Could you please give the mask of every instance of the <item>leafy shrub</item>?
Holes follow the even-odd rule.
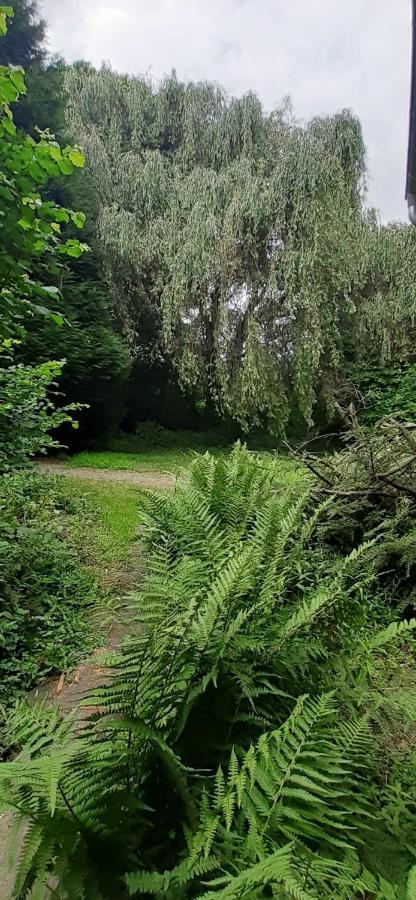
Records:
[[[43,363],[37,366],[27,366],[13,363],[13,343],[5,339],[0,346],[0,473],[27,464],[28,458],[49,448],[59,446],[58,442],[49,433],[67,421],[76,427],[70,413],[80,406],[76,404],[57,409],[53,402],[53,396],[56,391],[56,379],[61,375],[62,363],[52,361]]]
[[[159,448],[170,449],[192,448],[197,449],[217,446],[222,447],[226,446],[229,442],[218,430],[205,430],[200,432],[189,430],[170,430],[155,422],[146,421],[139,424],[133,434],[121,434],[112,440],[108,448],[116,451],[133,452],[140,450],[150,450]]]
[[[133,433],[125,433],[121,432],[111,440],[107,448],[115,451],[134,452],[159,448],[168,449],[189,449],[208,450],[215,447],[230,447],[239,434],[239,429],[211,428],[205,428],[199,431],[188,429],[172,429],[163,427],[160,423],[147,420],[139,424]],[[253,431],[249,436],[245,435],[245,441],[251,450],[277,450],[277,439],[264,432]]]
[[[87,248],[71,235],[64,241],[61,229],[63,225],[72,223],[75,229],[83,228],[85,217],[82,213],[63,208],[40,195],[51,178],[58,178],[71,174],[84,165],[84,158],[81,150],[68,146],[62,149],[48,131],[39,134],[36,140],[21,132],[17,132],[9,104],[14,103],[26,92],[23,69],[18,66],[0,66],[0,86],[2,101],[0,112],[0,168],[3,175],[0,202],[1,217],[0,222],[0,274],[2,282],[2,312],[0,322],[0,334],[10,336],[20,318],[28,310],[47,313],[42,303],[60,295],[56,283],[60,257],[79,258]],[[6,34],[6,16],[13,16],[13,8],[0,5],[0,34]],[[38,271],[42,271],[42,282],[35,277]]]
[[[62,297],[54,301],[53,309],[58,309],[65,320],[60,324],[49,317],[34,315],[26,327],[26,332],[19,349],[19,360],[26,364],[41,363],[53,358],[64,358],[66,362],[59,380],[59,387],[64,403],[83,403],[83,411],[78,418],[80,426],[76,433],[65,430],[65,443],[78,445],[92,439],[102,441],[117,427],[124,414],[124,395],[130,364],[127,348],[117,333],[113,330],[109,307],[109,300],[103,288],[92,279],[80,282],[66,276],[62,286]]]
[[[205,454],[192,464],[188,481],[168,495],[150,494],[143,516],[143,536],[148,556],[147,572],[137,595],[138,624],[118,655],[108,657],[108,676],[87,701],[96,710],[80,736],[48,710],[20,710],[11,725],[15,741],[26,746],[21,757],[0,770],[2,796],[29,820],[14,893],[21,898],[54,875],[64,896],[93,897],[153,896],[179,900],[189,897],[260,898],[271,894],[281,898],[403,898],[412,865],[411,849],[401,849],[388,815],[376,790],[378,773],[389,749],[376,729],[384,699],[372,694],[372,673],[390,646],[408,641],[416,622],[399,622],[380,596],[380,574],[384,560],[382,540],[365,541],[348,552],[334,543],[326,527],[334,499],[312,502],[315,483],[285,489],[279,466],[273,459],[254,457],[238,445],[227,460]],[[400,855],[400,870],[387,882],[381,865],[386,853]]]
[[[360,416],[363,422],[370,425],[387,416],[393,411],[405,420],[416,421],[416,365],[412,364],[398,368],[387,366],[360,367],[353,373],[363,395],[364,401]]]
[[[91,638],[88,621],[88,610],[95,593],[93,577],[81,564],[79,550],[72,536],[78,521],[78,515],[71,501],[61,485],[53,479],[26,472],[0,477],[0,703],[6,704],[50,674],[70,667],[89,646]]]

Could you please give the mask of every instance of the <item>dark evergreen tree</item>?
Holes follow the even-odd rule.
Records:
[[[43,130],[47,129],[61,137],[65,129],[65,99],[63,84],[64,60],[48,55],[46,21],[41,17],[38,0],[14,0],[11,4],[14,14],[10,21],[9,30],[2,40],[0,48],[0,65],[15,65],[24,68],[27,92],[13,108],[15,123],[21,130],[33,134],[36,129]]]
[[[44,64],[47,56],[46,41],[46,22],[41,17],[37,0],[12,0],[11,5],[14,15],[9,21],[8,30],[0,42],[0,65],[18,65],[27,70],[34,64]]]

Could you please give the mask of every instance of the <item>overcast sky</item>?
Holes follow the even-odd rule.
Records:
[[[406,218],[404,191],[410,72],[411,0],[41,0],[42,11],[49,24],[49,48],[71,60],[83,58],[97,65],[107,59],[115,69],[133,74],[146,73],[159,78],[175,67],[180,78],[216,80],[232,94],[240,95],[250,89],[256,91],[268,111],[285,95],[291,94],[296,115],[305,118],[349,107],[361,118],[367,147],[370,174],[369,202],[380,210],[383,220]]]

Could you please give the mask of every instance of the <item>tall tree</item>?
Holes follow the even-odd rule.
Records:
[[[9,21],[7,33],[3,36],[0,45],[0,65],[17,65],[27,69],[34,63],[43,64],[47,56],[45,43],[46,35],[46,21],[40,17],[38,0],[11,0],[10,5],[13,11],[13,16]]]
[[[27,92],[13,108],[16,125],[24,131],[34,134],[36,128],[43,130],[48,129],[53,133],[61,136],[65,129],[65,100],[63,88],[63,60],[49,57],[46,40],[46,22],[41,16],[38,0],[12,0],[11,5],[13,16],[10,20],[7,33],[0,43],[0,65],[11,64],[25,68]]]
[[[184,388],[247,427],[260,424],[275,432],[283,431],[292,410],[309,425],[318,395],[330,400],[341,353],[340,320],[351,313],[351,296],[360,289],[363,276],[360,251],[364,222],[361,210],[364,183],[364,148],[359,123],[348,111],[301,126],[285,106],[266,117],[254,94],[231,100],[214,84],[181,84],[173,75],[155,91],[146,80],[118,75],[105,67],[100,71],[75,67],[67,73],[70,127],[86,148],[87,173],[98,202],[97,238],[116,309],[137,355],[166,354],[172,359]]]

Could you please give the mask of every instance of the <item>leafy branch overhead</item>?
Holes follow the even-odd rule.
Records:
[[[41,191],[46,188],[50,179],[70,175],[84,164],[83,153],[76,147],[67,146],[62,149],[53,136],[46,132],[40,132],[36,140],[16,130],[10,106],[26,91],[23,70],[15,66],[0,66],[0,300],[2,308],[1,327],[4,333],[10,333],[10,322],[16,315],[21,316],[26,308],[28,312],[39,306],[39,300],[59,295],[60,274],[56,254],[68,257],[79,257],[88,247],[75,238],[63,234],[62,225],[71,224],[77,229],[84,227],[84,214],[59,207],[52,201],[42,197]],[[0,23],[5,23],[11,9],[2,6]]]

